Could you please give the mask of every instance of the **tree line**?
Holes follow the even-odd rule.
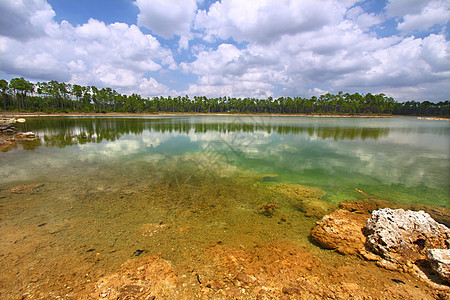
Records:
[[[8,80],[0,79],[0,87],[2,95],[0,108],[6,111],[32,111],[55,112],[97,112],[101,113],[114,112],[145,113],[168,112],[217,113],[267,113],[290,114],[384,114],[450,116],[450,106],[449,101],[443,101],[436,103],[425,101],[421,102],[411,101],[400,103],[382,93],[378,94],[343,93],[333,94],[327,93],[318,97],[314,96],[310,98],[294,97],[284,97],[263,99],[226,97],[210,98],[203,96],[195,96],[191,99],[189,96],[144,98],[137,94],[127,95],[121,94],[110,88],[104,88],[100,89],[94,86],[84,86],[55,81],[32,83],[21,77]]]

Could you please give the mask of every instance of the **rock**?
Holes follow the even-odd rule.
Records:
[[[360,254],[365,253],[365,244],[366,238],[363,233],[363,229],[370,214],[366,213],[356,213],[341,209],[340,209],[323,217],[321,220],[317,221],[311,233],[312,238],[318,242],[323,248],[335,250],[342,254]]]
[[[330,212],[336,208],[336,206],[329,202],[321,200],[325,195],[325,192],[319,189],[295,184],[274,184],[268,188],[286,197],[291,204],[296,207],[308,217],[320,218],[326,214]]]
[[[255,280],[255,278],[253,278],[246,274],[240,272],[240,273],[237,274],[235,278],[237,280],[243,284],[250,284],[254,282]]]
[[[256,180],[264,182],[274,182],[278,181],[279,175],[277,174],[264,174],[262,175],[256,175],[255,178]]]
[[[383,208],[399,209],[400,208],[407,210],[412,210],[417,211],[421,210],[425,211],[435,220],[439,223],[446,225],[448,227],[450,227],[450,208],[438,207],[419,203],[409,204],[405,204],[393,203],[383,200],[375,199],[371,199],[351,202],[343,202],[339,204],[339,208],[345,209],[352,212],[366,212],[370,213],[375,210]]]
[[[265,215],[269,217],[272,217],[275,213],[277,204],[273,203],[274,204],[264,204],[260,207],[259,212],[261,214]]]
[[[238,298],[242,296],[241,290],[235,287],[231,287],[225,291],[226,296],[230,299],[234,299]]]
[[[6,124],[15,123],[16,121],[16,119],[14,117],[10,118],[6,117],[2,117],[1,119],[0,117],[0,124]]]
[[[412,211],[400,209],[392,210],[394,209],[385,208],[373,212],[372,217],[367,220],[367,238],[366,245],[368,249],[375,253],[392,262],[400,264],[415,263],[416,261],[426,259],[426,250],[434,248],[443,249],[447,248],[446,241],[450,236],[450,230],[444,225],[437,223],[429,214],[422,211]]]
[[[14,138],[0,138],[0,151],[4,151],[5,152],[10,150],[18,146]]]
[[[448,283],[450,283],[450,250],[448,249],[428,249],[426,253],[428,259],[430,263],[431,267],[439,276],[444,281]]]
[[[28,185],[21,185],[14,187],[10,189],[10,192],[14,194],[27,194],[29,195],[38,193],[43,186],[45,185],[43,184],[32,184]]]
[[[341,285],[343,290],[351,294],[353,294],[360,289],[359,285],[355,283],[342,283],[342,285]]]
[[[149,223],[141,226],[140,230],[142,235],[146,237],[151,237],[170,228],[170,226],[166,224],[154,223]]]
[[[36,134],[32,132],[26,132],[24,133],[20,132],[22,133],[18,133],[14,136],[18,139],[34,139],[38,137],[37,134]]]
[[[341,208],[347,210],[351,212],[368,213],[372,213],[372,211],[377,210],[381,208],[393,208],[394,204],[387,201],[380,200],[376,199],[371,199],[369,200],[358,201],[350,202],[343,202],[339,204],[339,208]]]
[[[299,210],[304,213],[306,217],[311,217],[316,218],[318,219],[322,217],[326,214],[335,209],[334,205],[328,202],[322,200],[316,199],[307,199],[302,201],[297,204]]]
[[[398,264],[388,261],[384,259],[377,261],[377,264],[378,266],[387,270],[393,271],[397,271],[401,270],[401,268]]]
[[[439,223],[443,224],[448,227],[450,228],[450,210],[449,208],[439,207],[423,204],[412,204],[408,209],[417,211],[421,210],[425,211],[435,220]]]
[[[9,123],[3,123],[1,124],[0,125],[0,129],[4,129],[13,128],[13,124]]]
[[[137,259],[132,259],[123,264],[120,270],[116,273],[103,277],[97,282],[95,290],[90,295],[90,299],[155,299],[155,294],[160,299],[171,299],[175,292],[177,283],[177,276],[170,263],[154,255]]]
[[[15,132],[16,129],[12,122],[8,120],[9,121],[1,122],[0,125],[0,133],[10,134],[11,133]]]
[[[305,186],[294,184],[274,184],[268,188],[286,196],[289,200],[302,201],[306,199],[318,199],[323,198],[326,194],[325,192],[317,188]]]
[[[289,295],[300,294],[302,290],[299,286],[293,286],[291,287],[283,287],[282,289],[282,293],[285,294]]]

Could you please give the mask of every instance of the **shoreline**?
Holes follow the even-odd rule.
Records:
[[[129,113],[125,112],[121,113],[117,112],[102,113],[90,112],[72,112],[68,113],[56,112],[52,113],[34,112],[0,111],[0,116],[4,118],[7,117],[13,118],[34,117],[128,117],[132,116],[139,117],[149,117],[151,116],[156,117],[161,116],[165,117],[176,116],[259,116],[282,117],[305,117],[328,118],[381,118],[404,117],[411,117],[426,120],[437,120],[450,121],[450,118],[437,116],[418,116],[396,115],[388,115],[354,114],[291,114],[269,113],[204,113],[182,112],[171,112],[149,113]]]
[[[385,118],[394,117],[391,115],[377,115],[363,114],[359,115],[345,114],[289,114],[267,113],[204,113],[182,112],[171,112],[149,113],[129,113],[125,112],[121,113],[115,112],[104,113],[88,112],[77,112],[65,113],[57,112],[53,113],[35,112],[0,111],[0,116],[5,117],[37,117],[56,116],[79,117],[91,116],[95,117],[100,116],[167,116],[240,116],[290,116],[313,117],[341,117],[372,118]]]

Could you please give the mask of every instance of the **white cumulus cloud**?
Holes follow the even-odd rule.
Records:
[[[2,0],[0,3],[0,35],[11,37],[22,40],[25,40],[45,35],[52,20],[55,15],[55,13],[49,4],[44,0],[36,0],[32,1],[22,0]]]
[[[239,42],[246,41],[252,42],[269,43],[277,40],[284,35],[293,35],[303,32],[319,30],[324,26],[339,23],[346,6],[338,1],[317,1],[307,0],[303,1],[273,0],[248,0],[244,1],[232,0],[225,0],[212,4],[208,11],[199,11],[196,17],[195,28],[204,32],[206,40],[220,39],[225,40],[231,38]],[[335,11],[341,11],[341,14],[336,14]]]
[[[423,95],[430,85],[440,87],[432,92],[438,97],[443,98],[448,91],[449,66],[448,43],[443,34],[432,34],[424,38],[409,37],[405,38],[395,35],[388,37],[379,37],[368,28],[382,24],[388,16],[365,12],[360,3],[333,1],[241,1],[226,0],[212,4],[208,11],[198,11],[195,27],[207,41],[219,41],[231,38],[239,42],[248,43],[239,47],[229,43],[220,44],[217,49],[201,48],[196,54],[196,61],[181,64],[181,69],[187,73],[193,73],[199,76],[197,82],[189,86],[188,93],[202,93],[208,95],[223,95],[255,97],[265,97],[278,94],[312,96],[325,89],[335,93],[341,90],[351,92],[386,92],[400,100],[417,99],[418,92]],[[431,8],[439,10],[441,14],[446,13],[445,9],[437,8],[442,2],[421,3],[418,7],[406,9],[411,14],[427,14]],[[387,8],[387,14],[390,18],[400,13],[399,7],[390,2]],[[401,2],[400,7],[411,5],[412,1]],[[442,22],[438,17],[433,24]],[[409,20],[406,15],[404,22]],[[274,92],[278,86],[278,92]]]
[[[165,67],[173,69],[177,67],[169,49],[163,48],[154,36],[147,34],[143,34],[137,26],[120,23],[107,24],[91,18],[87,23],[77,26],[73,26],[65,20],[57,24],[53,19],[54,13],[50,6],[41,0],[23,1],[2,0],[1,5],[9,8],[8,12],[14,15],[20,15],[24,24],[39,24],[32,27],[43,32],[39,35],[22,35],[20,31],[13,34],[4,34],[0,36],[1,42],[2,72],[14,76],[24,76],[32,79],[43,80],[55,80],[87,85],[95,85],[99,87],[112,87],[122,92],[139,91],[142,96],[160,95],[160,92],[166,92],[170,90],[152,78],[148,79],[143,77],[146,72],[155,72]]]
[[[168,39],[176,35],[180,36],[180,47],[186,49],[188,46],[188,42],[191,36],[191,25],[194,20],[197,8],[197,4],[195,0],[185,0],[181,1],[177,0],[136,0],[135,4],[139,8],[140,12],[138,16],[137,22],[139,26],[143,26],[151,30],[155,34]]]
[[[398,23],[398,29],[403,32],[412,32],[418,30],[425,30],[429,29],[435,25],[445,23],[449,20],[450,15],[449,10],[449,1],[434,1],[427,4],[420,12],[415,14],[408,14],[403,17],[403,22]]]

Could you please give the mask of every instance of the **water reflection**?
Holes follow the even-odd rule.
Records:
[[[22,125],[21,131],[33,131],[39,134],[40,140],[23,143],[23,150],[33,150],[40,147],[39,151],[12,151],[4,156],[0,156],[1,173],[9,180],[27,177],[31,178],[41,176],[40,172],[49,173],[50,168],[70,169],[73,165],[89,168],[105,168],[105,164],[116,162],[123,167],[123,172],[133,172],[134,167],[143,168],[150,163],[187,156],[195,157],[196,165],[204,164],[206,171],[218,161],[260,174],[278,174],[280,181],[317,187],[326,191],[328,200],[337,202],[355,198],[355,186],[371,195],[386,199],[422,202],[447,205],[449,192],[448,187],[450,168],[449,151],[450,131],[447,122],[419,120],[412,118],[339,118],[255,117],[189,116],[185,117],[119,118],[31,118]]]
[[[209,133],[216,134],[247,133],[262,132],[267,134],[292,135],[300,135],[305,134],[313,138],[340,140],[362,140],[371,139],[375,140],[389,135],[389,128],[383,127],[322,126],[314,123],[294,123],[272,122],[268,119],[261,118],[255,119],[224,118],[216,120],[210,120],[213,118],[142,118],[138,119],[132,118],[54,118],[50,117],[29,119],[27,123],[23,124],[22,130],[36,132],[42,137],[43,142],[37,142],[24,146],[25,150],[34,149],[42,145],[49,147],[63,147],[89,143],[100,143],[104,141],[114,141],[127,134],[140,135],[145,131],[150,131],[154,133],[176,133],[189,135],[195,133],[205,134]]]

